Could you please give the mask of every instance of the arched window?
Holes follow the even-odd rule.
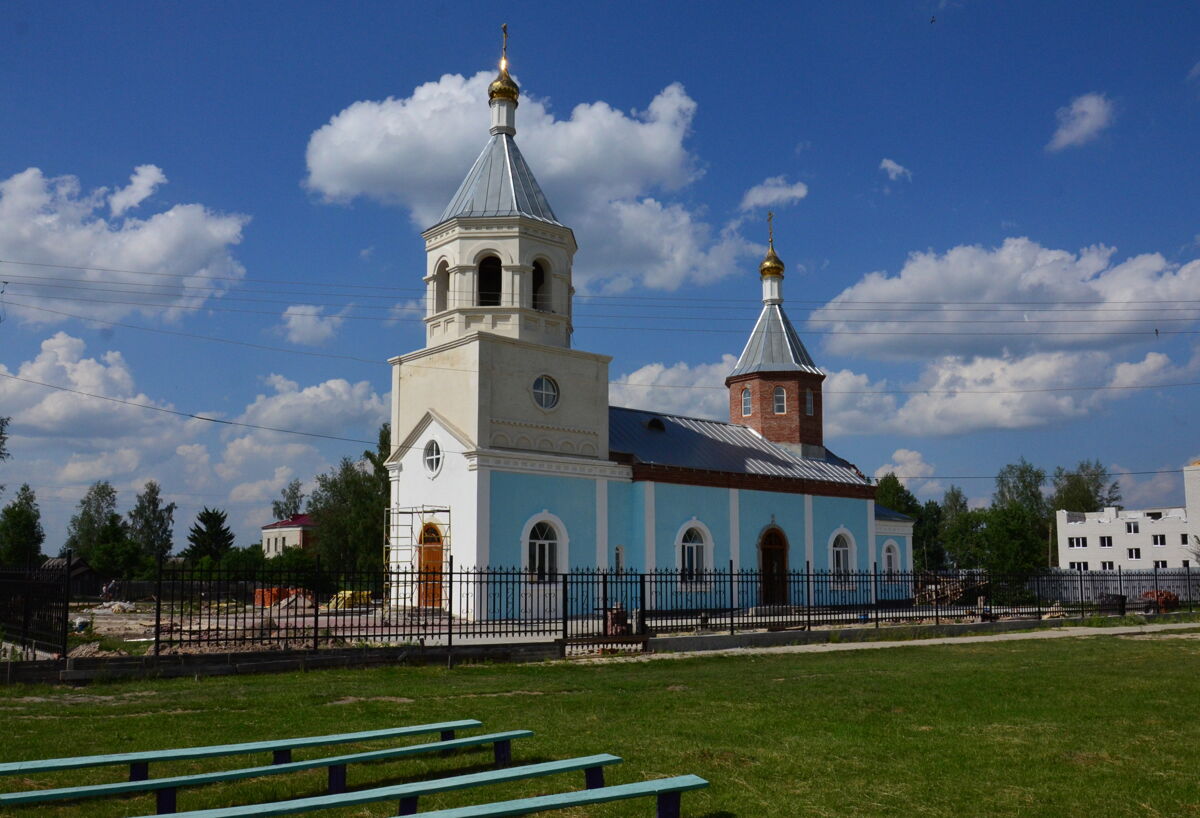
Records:
[[[884,546],[883,554],[884,570],[886,575],[890,577],[894,576],[900,569],[899,560],[899,551],[898,546],[894,543],[890,542]]]
[[[558,571],[558,535],[553,525],[545,521],[540,521],[533,526],[528,537],[528,570],[538,582],[553,581]]]
[[[532,308],[540,311],[552,311],[552,305],[550,279],[541,261],[535,261],[532,266]]]
[[[831,549],[831,569],[834,574],[846,575],[850,573],[851,553],[850,544],[847,538],[843,534],[838,534],[834,540]]]
[[[743,416],[750,416],[752,412],[752,408],[751,393],[749,388],[743,388],[741,395],[741,410]]]
[[[501,262],[496,256],[488,256],[480,262],[478,270],[478,306],[499,306],[501,302],[502,280]]]
[[[706,567],[706,556],[705,552],[706,544],[704,534],[698,527],[688,527],[680,540],[680,562],[681,582],[696,582],[701,580]]]
[[[787,408],[786,392],[782,386],[778,386],[774,388],[773,397],[773,406],[775,414],[786,414]]]
[[[448,307],[449,274],[447,265],[444,261],[438,268],[434,276],[434,313],[439,313],[445,311]]]
[[[805,405],[806,415],[811,416],[814,414],[814,397],[812,389],[806,389],[805,398]]]

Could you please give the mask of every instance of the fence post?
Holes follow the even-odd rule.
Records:
[[[1120,564],[1117,567],[1118,593],[1118,595],[1123,595],[1122,570]]]
[[[1153,569],[1155,596],[1155,613],[1159,615],[1162,611],[1161,608],[1158,574],[1158,568],[1156,564]]]
[[[875,624],[875,628],[878,629],[880,625],[879,601],[878,570],[878,564],[876,561],[873,565],[873,587],[872,596],[874,604]]]
[[[451,554],[448,562],[447,601],[446,609],[447,631],[447,666],[449,670],[453,667],[453,615],[452,611],[453,603],[454,563],[453,555]]]
[[[568,639],[568,604],[569,596],[568,581],[569,573],[565,570],[561,576],[561,598],[560,602],[561,616],[561,636],[564,642]]]
[[[646,590],[647,574],[644,572],[639,575],[640,580],[639,585],[638,628],[638,635],[645,635],[646,631],[646,607],[647,595]]]
[[[161,554],[157,558],[156,575],[155,612],[155,627],[153,652],[156,657],[160,654],[161,638],[162,591],[163,577],[163,567],[165,555]]]
[[[935,626],[940,625],[940,594],[941,590],[940,585],[941,578],[935,571],[934,575],[935,585],[934,599],[935,615]]]
[[[313,578],[311,591],[314,611],[313,616],[313,625],[314,631],[313,636],[312,649],[316,652],[319,648],[318,644],[319,636],[319,611],[320,609],[318,588],[321,581],[321,562],[319,554],[315,558]]]
[[[62,642],[62,654],[65,661],[68,651],[68,647],[70,623],[70,591],[72,560],[72,552],[69,548],[66,553],[66,560],[63,584],[63,610],[61,638]]]
[[[811,562],[806,559],[806,630],[811,631],[812,627],[812,609],[813,605],[812,584],[812,575]]]
[[[1079,617],[1082,621],[1084,617],[1084,571],[1082,567],[1079,568],[1079,600],[1080,610]]]
[[[735,620],[736,610],[735,587],[736,589],[734,574],[734,563],[732,558],[729,559],[729,591],[730,613],[730,635],[733,636],[736,631],[736,624]]]
[[[1189,613],[1193,612],[1192,589],[1190,575],[1190,564],[1185,568],[1186,574],[1187,592],[1189,608]]]

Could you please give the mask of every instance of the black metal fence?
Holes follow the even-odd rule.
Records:
[[[998,575],[979,571],[913,572],[808,570],[785,572],[742,570],[627,572],[585,570],[540,575],[517,569],[483,569],[340,571],[325,570],[319,562],[307,569],[250,572],[161,567],[152,581],[119,583],[120,598],[138,603],[126,625],[145,629],[139,635],[158,654],[221,651],[260,646],[312,649],[351,645],[438,645],[549,640],[595,644],[634,643],[653,635],[840,626],[870,626],[1153,612],[1195,608],[1200,577],[1187,569],[1123,572],[1050,571],[1033,575]],[[66,571],[0,571],[0,627],[5,641],[53,652],[66,652],[70,591]],[[81,613],[92,613],[97,633],[121,614],[80,605]]]
[[[70,593],[69,558],[65,569],[24,568],[20,569],[0,569],[0,642],[51,653],[65,653],[67,644],[68,616]]]
[[[180,653],[249,643],[318,649],[325,646],[418,644],[446,645],[519,640],[613,641],[682,632],[755,630],[829,626],[913,624],[1144,612],[1195,607],[1197,578],[1189,570],[1141,572],[1091,572],[1053,571],[1036,575],[1005,576],[969,571],[947,573],[808,570],[774,574],[748,570],[627,572],[583,570],[541,576],[518,569],[415,570],[355,572],[323,570],[319,565],[309,570],[237,573],[218,570],[164,569],[156,583],[155,650]]]

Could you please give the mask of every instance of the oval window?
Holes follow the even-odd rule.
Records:
[[[533,396],[537,405],[544,410],[554,409],[559,399],[559,387],[554,379],[545,375],[536,377],[532,388]]]
[[[443,455],[440,446],[436,440],[430,440],[425,446],[423,452],[423,460],[426,470],[432,475],[437,474],[442,463]]]

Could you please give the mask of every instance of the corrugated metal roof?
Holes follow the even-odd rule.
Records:
[[[877,504],[875,506],[875,520],[882,520],[902,522],[913,522],[913,518],[884,506]]]
[[[611,451],[630,454],[643,463],[734,473],[764,475],[863,485],[869,484],[848,462],[831,454],[824,460],[807,458],[764,439],[747,427],[717,421],[618,407],[609,407],[609,438]]]
[[[765,304],[752,333],[730,377],[758,372],[799,371],[815,374],[821,374],[780,305],[776,303]]]
[[[457,217],[524,216],[555,224],[559,224],[544,195],[511,135],[498,132],[491,137],[440,218],[439,223]]]

